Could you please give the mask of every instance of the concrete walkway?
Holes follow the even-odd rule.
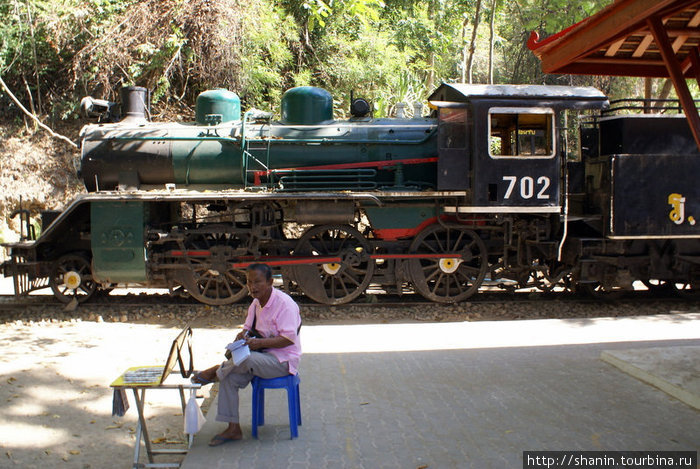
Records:
[[[684,346],[680,347],[660,347],[637,349],[602,351],[601,359],[631,375],[662,390],[672,396],[694,408],[700,411],[700,346]]]
[[[460,323],[394,324],[359,326],[305,326],[302,336],[305,353],[300,371],[303,425],[298,439],[289,440],[285,392],[271,390],[266,394],[266,425],[259,428],[259,440],[250,439],[250,387],[241,392],[241,416],[245,440],[210,449],[206,443],[225,425],[215,421],[216,404],[212,405],[207,421],[181,467],[189,469],[208,468],[515,468],[522,467],[523,450],[700,450],[700,413],[690,406],[600,360],[601,352],[627,362],[663,349],[670,360],[658,360],[647,370],[653,375],[685,375],[684,382],[696,382],[700,373],[700,314],[677,314],[646,317],[567,320],[538,320]],[[696,388],[685,386],[693,394]]]

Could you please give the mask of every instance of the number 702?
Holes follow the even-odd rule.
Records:
[[[535,195],[535,191],[537,191],[536,196],[537,199],[549,199],[550,197],[547,191],[549,188],[551,183],[550,178],[543,176],[538,177],[535,182],[534,177],[528,176],[520,178],[516,176],[503,176],[503,181],[509,182],[503,199],[510,199],[517,185],[519,186],[519,194],[522,199],[531,199]]]

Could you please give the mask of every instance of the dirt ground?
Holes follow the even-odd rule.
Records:
[[[0,310],[0,460],[0,468],[131,468],[137,422],[137,414],[133,395],[127,395],[131,406],[124,417],[112,417],[112,391],[108,385],[130,366],[162,365],[174,339],[185,324],[193,325],[194,367],[201,369],[221,361],[223,347],[234,338],[244,319],[246,305],[213,308],[205,305],[165,304],[143,308],[84,304],[72,312],[65,312],[62,306],[41,305],[41,300],[19,311]],[[457,305],[420,305],[404,308],[302,306],[304,325],[375,323],[533,319],[551,317],[607,317],[652,314],[674,314],[699,312],[700,302],[671,302],[567,303],[556,301],[519,303],[464,303]],[[177,391],[152,391],[146,395],[150,438],[161,448],[172,448],[184,442],[183,423]],[[161,457],[155,462],[167,462],[167,458]]]
[[[108,385],[130,366],[162,364],[181,325],[172,324],[143,324],[96,322],[74,320],[27,323],[15,321],[0,325],[0,341],[3,352],[0,361],[0,448],[0,467],[37,468],[53,467],[66,468],[108,468],[131,467],[137,422],[137,414],[133,394],[128,394],[130,408],[124,417],[112,417],[112,392]],[[147,391],[147,415],[151,442],[162,442],[156,447],[171,448],[184,441],[183,423],[177,390]],[[222,347],[234,336],[242,317],[231,317],[231,329],[218,327],[194,330],[195,366],[200,368],[220,361]],[[159,457],[156,462],[167,462],[169,457]]]

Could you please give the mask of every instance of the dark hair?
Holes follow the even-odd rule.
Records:
[[[259,263],[255,263],[249,265],[246,270],[248,272],[256,271],[262,273],[268,281],[272,279],[272,269],[266,264]]]

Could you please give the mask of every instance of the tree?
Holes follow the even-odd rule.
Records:
[[[466,49],[466,44],[464,45],[462,75],[462,82],[465,82],[465,73],[468,78],[468,83],[473,83],[473,61],[476,48],[476,41],[478,28],[480,21],[481,6],[482,2],[481,0],[477,0],[472,30],[472,35],[467,56]],[[463,26],[463,37],[466,36],[466,31],[468,22],[466,13]]]
[[[494,53],[495,31],[494,27],[496,14],[497,0],[492,0],[491,5],[490,17],[489,28],[490,33],[489,40],[489,62],[488,83],[493,85],[494,81],[493,73],[494,63]]]

